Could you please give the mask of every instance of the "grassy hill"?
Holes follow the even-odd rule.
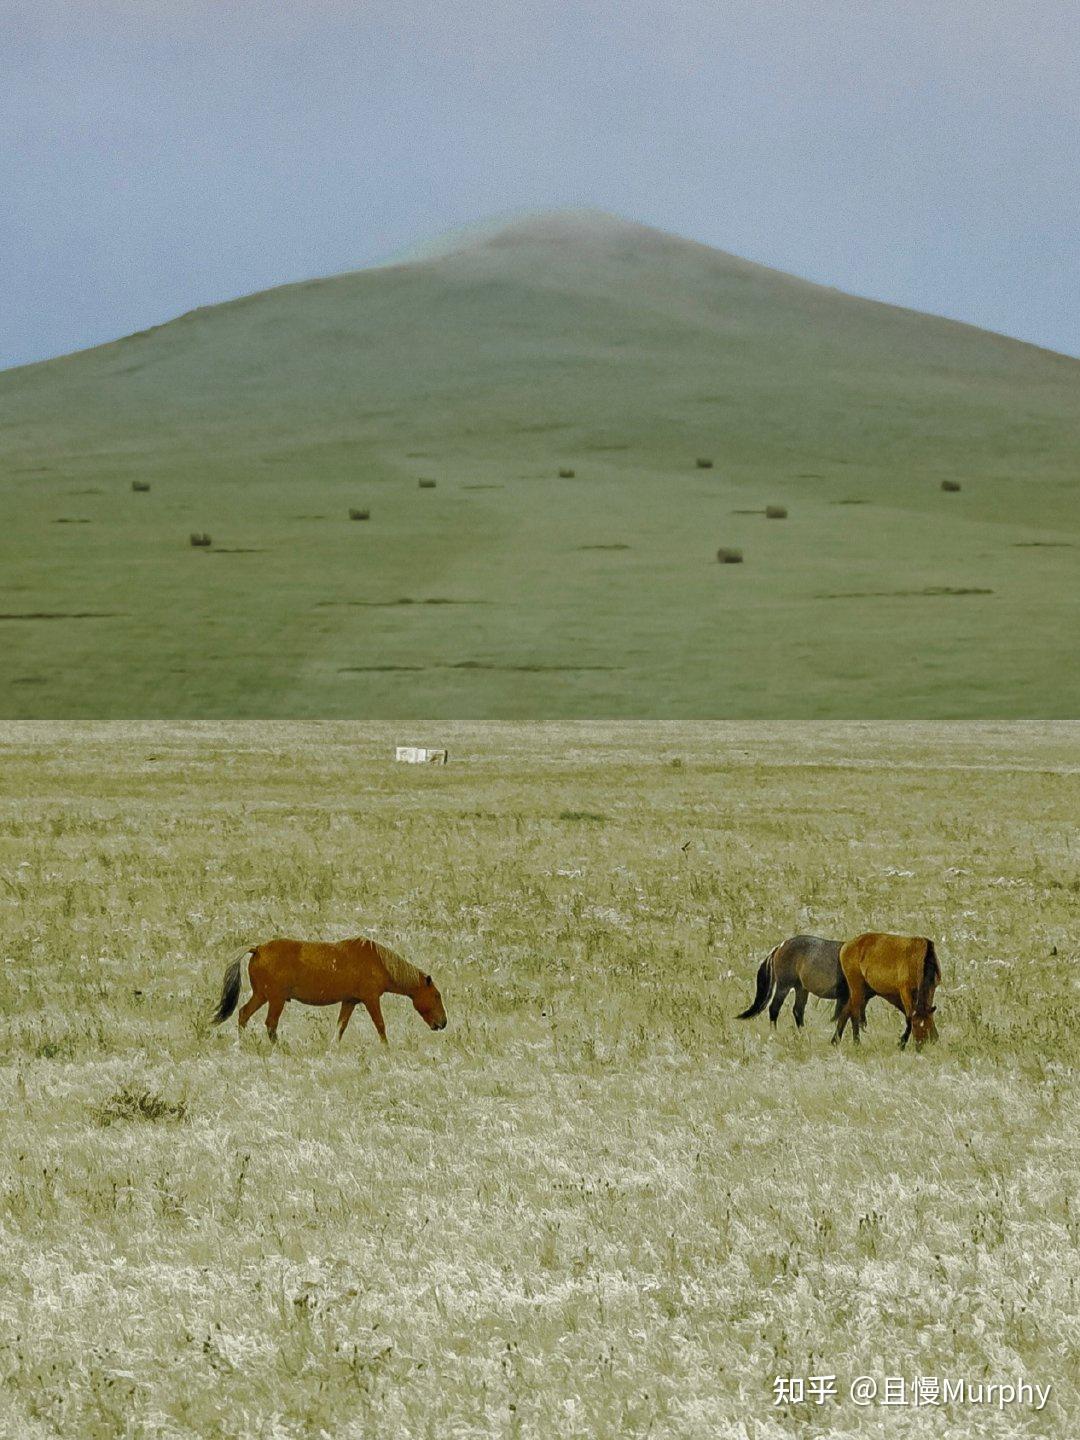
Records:
[[[969,327],[847,296],[605,215],[548,215],[463,237],[401,263],[256,294],[80,354],[0,374],[0,714],[7,716],[709,717],[1062,716],[1080,712],[1080,680],[1070,658],[1079,617],[1080,362]],[[742,565],[717,565],[717,546],[741,548]],[[193,530],[212,534],[209,550],[189,546]],[[766,520],[767,503],[787,507],[786,520]]]

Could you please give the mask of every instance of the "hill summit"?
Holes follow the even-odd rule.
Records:
[[[88,351],[0,374],[0,483],[16,520],[0,542],[6,614],[106,615],[102,620],[6,621],[9,714],[805,715],[1074,713],[1056,680],[1063,616],[1043,599],[1064,593],[1074,515],[1080,362],[965,325],[845,295],[684,239],[594,211],[564,211],[471,228],[379,267],[248,295]],[[743,548],[744,566],[717,584],[716,547]],[[189,529],[214,537],[196,569],[185,548]],[[791,511],[784,526],[759,524],[767,502]],[[960,498],[943,510],[942,481],[961,485]],[[366,529],[348,526],[350,508],[371,510]],[[152,487],[136,511],[132,482]],[[411,609],[401,600],[455,602]]]
[[[716,430],[765,450],[811,451],[822,443],[876,455],[884,431],[937,461],[985,438],[998,451],[1016,447],[1016,387],[1023,395],[1023,450],[1043,403],[1051,429],[1058,423],[1062,393],[1076,383],[1080,362],[959,324],[852,297],[635,223],[594,211],[561,211],[460,231],[394,264],[274,289],[188,313],[174,321],[88,351],[0,375],[7,453],[35,454],[41,445],[161,445],[163,424],[177,444],[196,447],[212,437],[216,454],[249,454],[260,425],[270,449],[286,431],[290,446],[350,441],[365,447],[429,438],[474,444],[544,421],[584,435],[608,430],[649,447]],[[944,403],[954,420],[927,433],[919,418],[928,404],[938,412]]]

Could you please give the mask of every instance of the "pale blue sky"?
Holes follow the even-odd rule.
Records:
[[[0,366],[12,365],[97,343],[207,304],[287,281],[360,267],[445,230],[492,214],[581,204],[607,209],[847,290],[948,315],[1080,355],[1080,5],[1074,0],[472,0],[243,0],[0,0]]]

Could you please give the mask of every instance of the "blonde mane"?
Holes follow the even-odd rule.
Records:
[[[369,940],[378,957],[385,967],[392,981],[396,984],[408,990],[413,990],[420,986],[424,978],[424,973],[389,947],[376,940]]]

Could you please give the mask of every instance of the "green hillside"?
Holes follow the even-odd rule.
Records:
[[[95,350],[0,374],[0,715],[31,716],[686,717],[1063,716],[1080,714],[1080,675],[1070,661],[1080,618],[1076,565],[1080,535],[1080,362],[963,325],[846,296],[686,241],[601,215],[545,216],[461,238],[407,262],[274,290],[204,310]],[[719,545],[742,549],[742,565],[716,564]],[[190,531],[210,532],[212,547],[191,548]],[[787,507],[786,520],[766,520],[767,503]]]

